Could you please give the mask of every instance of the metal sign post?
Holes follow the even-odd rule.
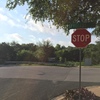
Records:
[[[80,61],[79,70],[79,100],[81,100],[81,47],[79,50],[79,63]]]
[[[80,48],[79,51],[79,63],[80,61],[79,68],[79,100],[81,100],[81,48],[85,47],[91,42],[91,34],[85,29],[77,29],[72,35],[72,37],[71,42],[78,48]]]
[[[86,47],[91,41],[91,34],[86,30],[81,28],[92,28],[96,26],[96,23],[95,22],[83,23],[79,22],[81,23],[75,23],[69,24],[68,28],[69,30],[72,29],[78,29],[72,34],[71,41],[76,47],[80,48],[79,51],[79,58],[80,62],[79,69],[79,100],[81,100],[81,48]]]

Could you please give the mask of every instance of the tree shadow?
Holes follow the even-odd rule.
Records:
[[[6,99],[7,100],[50,100],[55,97],[62,94],[67,90],[77,89],[79,86],[79,82],[65,81],[59,81],[45,80],[29,79],[23,79],[19,78],[21,79],[15,78],[17,79],[9,78],[0,78],[0,100]],[[93,82],[82,82],[82,87],[93,86],[99,86],[100,84],[100,82],[97,83]]]

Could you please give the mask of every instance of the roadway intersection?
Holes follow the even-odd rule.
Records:
[[[54,97],[65,92],[67,88],[68,89],[73,89],[78,88],[79,72],[79,68],[77,67],[66,68],[62,67],[48,66],[12,66],[6,67],[8,66],[1,66],[0,69],[0,100],[50,100]],[[82,86],[89,86],[100,85],[100,68],[86,68],[82,67]]]

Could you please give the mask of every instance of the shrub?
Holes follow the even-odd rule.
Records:
[[[81,100],[100,100],[100,98],[99,98],[93,93],[84,88],[81,88],[80,93]],[[77,90],[70,90],[66,91],[66,100],[79,100],[79,89]]]
[[[65,63],[66,67],[75,67],[75,62],[67,61]]]

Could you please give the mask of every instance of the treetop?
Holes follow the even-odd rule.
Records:
[[[100,36],[100,0],[7,0],[6,6],[8,9],[12,9],[16,8],[17,5],[21,6],[22,4],[23,6],[26,2],[28,6],[28,12],[35,21],[40,21],[44,22],[46,20],[50,21],[58,28],[62,28],[66,33],[69,30],[68,27],[69,24],[72,23],[84,22],[85,23],[92,22],[96,23],[95,29],[94,29],[93,33],[98,36],[99,34]]]

